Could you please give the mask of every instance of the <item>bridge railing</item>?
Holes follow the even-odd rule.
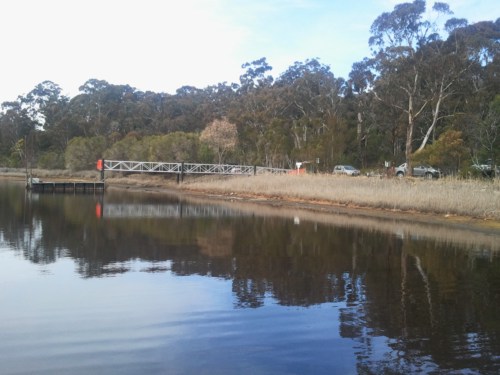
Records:
[[[151,162],[135,161],[126,161],[104,160],[103,170],[107,171],[126,172],[159,173],[186,174],[214,174],[231,175],[235,174],[246,175],[273,174],[286,174],[293,170],[282,168],[272,168],[256,166],[221,164],[182,163]]]
[[[107,171],[132,172],[138,172],[161,173],[181,173],[181,167],[182,163],[174,163],[152,162],[126,161],[104,160],[104,170]]]

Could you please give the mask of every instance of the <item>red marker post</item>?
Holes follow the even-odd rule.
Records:
[[[104,181],[104,159],[99,159],[96,166],[97,170],[101,172],[101,181]]]

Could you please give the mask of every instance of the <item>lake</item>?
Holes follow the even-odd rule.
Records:
[[[39,194],[26,192],[22,183],[0,181],[0,374],[326,374],[496,374],[500,372],[500,234],[461,226],[450,226],[391,218],[372,217],[343,212],[317,212],[244,203],[237,200],[226,202],[164,194],[110,190],[103,195]]]

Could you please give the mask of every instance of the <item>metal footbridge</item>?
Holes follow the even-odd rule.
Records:
[[[100,159],[97,163],[97,169],[101,171],[130,172],[153,173],[165,173],[176,174],[181,176],[185,174],[212,174],[229,175],[236,174],[249,175],[272,174],[286,174],[294,171],[294,170],[282,168],[273,168],[256,166],[221,164],[208,164],[176,162],[155,162],[133,161],[126,161],[106,160]]]

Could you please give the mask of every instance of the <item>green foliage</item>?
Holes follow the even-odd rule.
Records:
[[[66,168],[74,171],[83,170],[91,170],[95,169],[97,160],[101,158],[106,147],[106,141],[103,136],[89,138],[79,137],[73,138],[69,143],[65,153]]]
[[[500,116],[500,94],[499,94],[495,96],[494,100],[490,103],[489,110],[490,115],[494,116],[495,118],[499,118]]]
[[[478,125],[478,139],[482,147],[482,149],[486,157],[485,159],[491,159],[492,162],[498,164],[498,160],[500,159],[500,95],[496,95],[493,101],[490,103],[488,113],[485,119]]]
[[[52,151],[49,151],[44,153],[39,156],[37,166],[42,169],[64,169],[65,166],[64,155],[62,155]]]
[[[194,133],[175,132],[170,134],[153,136],[139,137],[135,134],[130,134],[124,138],[114,143],[104,154],[104,159],[119,160],[153,161],[176,162],[196,162],[199,158],[198,154],[200,147],[199,136]]]
[[[9,158],[5,156],[0,155],[0,167],[12,167],[10,158]]]
[[[263,150],[265,159],[265,162],[260,164],[278,167],[287,167],[289,163],[289,157],[293,149],[293,140],[290,134],[287,130],[283,120],[274,119],[270,124],[263,136],[259,140],[259,149]]]
[[[4,157],[5,166],[13,168],[23,168],[26,166],[23,160],[19,159],[18,155],[13,154],[9,157]]]
[[[314,162],[318,157],[320,160],[322,168],[326,171],[331,171],[334,165],[344,161],[347,159],[345,153],[348,143],[349,132],[345,121],[334,118],[330,118],[320,134],[317,136],[318,140],[310,143],[307,148],[309,154],[303,159]]]
[[[26,158],[26,144],[25,139],[19,139],[13,146],[11,149],[11,156],[12,160],[16,160],[19,164],[25,164]]]
[[[216,155],[213,151],[207,144],[201,143],[199,149],[198,155],[198,159],[200,163],[211,163],[215,160],[216,156]]]
[[[199,136],[193,133],[176,132],[153,138],[150,143],[150,153],[149,157],[151,160],[171,162],[195,162],[198,160],[199,140]]]
[[[104,152],[104,158],[112,160],[140,160],[133,157],[134,153],[133,151],[140,147],[139,144],[140,141],[136,135],[132,134],[116,142],[109,148]]]
[[[440,168],[444,171],[451,172],[456,172],[464,165],[468,163],[468,150],[464,145],[464,141],[462,138],[462,134],[460,131],[452,130],[447,130],[432,144],[414,155],[414,160],[418,162],[426,163]]]

